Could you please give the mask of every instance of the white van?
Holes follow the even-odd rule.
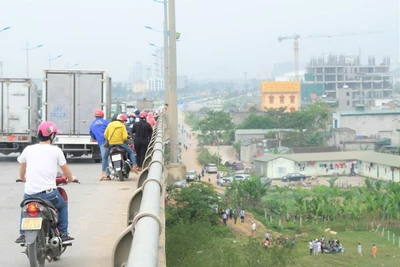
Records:
[[[215,164],[213,164],[209,163],[211,164],[206,164],[205,167],[205,171],[208,173],[217,173],[218,171],[217,165]]]

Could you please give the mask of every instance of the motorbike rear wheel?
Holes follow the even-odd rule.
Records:
[[[57,256],[52,258],[54,259],[52,260],[57,261],[61,259],[61,256]]]
[[[122,170],[121,170],[117,172],[117,176],[118,176],[120,181],[124,181],[124,176]]]
[[[38,235],[35,241],[31,244],[27,245],[27,252],[30,264],[30,267],[45,267],[45,265],[46,255],[43,254],[45,250],[45,239],[43,229],[38,233]]]

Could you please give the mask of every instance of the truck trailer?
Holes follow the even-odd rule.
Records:
[[[21,153],[26,146],[37,142],[37,128],[40,121],[39,111],[38,109],[40,100],[38,96],[37,88],[31,79],[15,78],[0,78],[0,153],[7,155],[11,153]]]
[[[106,119],[110,119],[111,113],[111,78],[107,76],[106,71],[76,70],[45,70],[43,79],[42,108],[43,120],[53,121],[61,132],[57,137],[54,144],[60,147],[64,152],[65,156],[70,155],[74,157],[79,157],[85,155],[91,155],[95,162],[101,162],[101,154],[97,142],[91,139],[89,132],[90,126],[94,119],[94,110],[101,109],[104,111]]]
[[[145,98],[137,100],[137,109],[142,110],[150,111],[153,110],[154,106],[153,101]]]

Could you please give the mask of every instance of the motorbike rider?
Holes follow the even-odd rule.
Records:
[[[104,114],[103,110],[100,109],[95,111],[94,115],[96,119],[93,121],[90,127],[90,134],[93,139],[97,141],[101,153],[101,157],[104,158],[105,150],[104,144],[105,140],[104,135],[105,130],[110,122],[108,120],[104,119]],[[106,170],[105,171],[107,179],[111,179],[110,176],[110,172],[108,168],[107,167],[107,160],[105,161],[102,160],[102,171]],[[105,157],[107,158],[107,154]]]
[[[135,124],[136,115],[134,113],[130,113],[128,116],[128,122],[126,126],[128,132],[131,132],[131,130],[133,126],[134,122]]]
[[[139,116],[141,111],[138,109],[136,109],[134,113],[135,113],[136,117],[135,122],[139,122],[140,118],[139,120]]]
[[[26,182],[25,186],[23,199],[32,198],[40,198],[50,201],[57,209],[59,222],[58,227],[61,239],[64,244],[70,243],[75,239],[68,235],[68,206],[57,189],[56,180],[59,165],[68,182],[72,182],[76,180],[72,175],[71,171],[67,164],[63,151],[59,147],[51,145],[57,133],[60,133],[54,123],[50,121],[44,121],[39,126],[37,131],[39,144],[30,145],[26,147],[17,159],[20,164],[19,173],[20,180]],[[25,238],[24,231],[20,230],[20,237],[14,242],[19,243],[25,243]],[[22,212],[21,214],[21,223],[22,221]]]
[[[153,112],[149,112],[147,116],[146,120],[153,128],[156,123],[156,119],[155,121]]]
[[[124,114],[119,114],[114,122],[109,123],[104,133],[105,140],[108,140],[110,146],[115,145],[122,147],[129,155],[129,158],[132,164],[132,172],[138,173],[137,170],[136,159],[133,151],[128,145],[123,142],[128,139],[128,134],[126,130],[125,123],[127,120],[127,116]],[[105,153],[103,157],[103,161],[107,161],[107,158],[109,154],[109,147],[105,148]],[[105,171],[104,169],[101,177],[104,177]]]
[[[142,166],[148,146],[149,143],[153,132],[153,128],[152,127],[146,120],[147,115],[146,112],[142,111],[139,115],[139,122],[136,122],[133,126],[132,130],[131,131],[133,135],[134,133],[134,144],[136,152],[137,158],[137,162],[139,171],[142,170]]]

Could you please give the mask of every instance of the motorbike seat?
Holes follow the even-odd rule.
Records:
[[[125,151],[125,149],[119,145],[110,145],[109,149],[110,147],[110,152],[112,148],[115,148],[122,151]]]
[[[109,154],[112,154],[116,152],[114,151],[120,151],[124,156],[125,157],[126,157],[128,153],[127,152],[124,148],[118,145],[112,145],[114,146],[110,146]],[[114,148],[116,149],[113,149]]]
[[[39,198],[28,198],[24,200],[23,200],[20,205],[21,208],[28,204],[32,202],[36,202],[41,204],[45,206],[53,209],[56,210],[56,208],[53,204],[53,203],[48,200],[43,199]]]

